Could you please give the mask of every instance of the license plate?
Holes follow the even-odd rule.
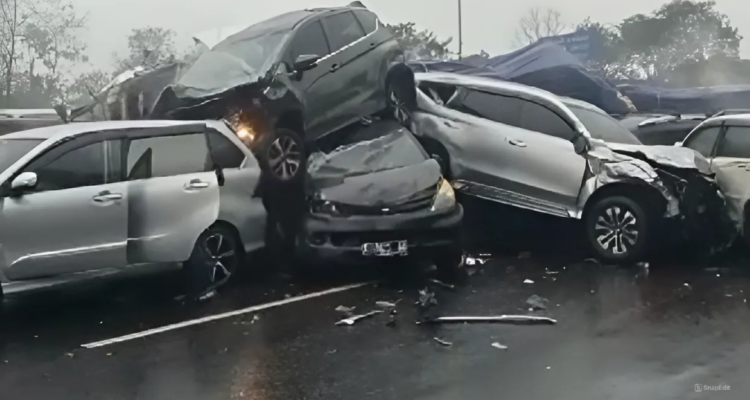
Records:
[[[361,248],[363,256],[390,257],[397,256],[408,256],[408,245],[406,240],[400,240],[398,241],[394,241],[374,243],[368,243],[362,244]]]

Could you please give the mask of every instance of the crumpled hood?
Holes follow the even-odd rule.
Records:
[[[314,186],[318,184],[325,187],[316,190],[319,199],[349,205],[371,207],[382,207],[395,206],[423,195],[425,191],[437,190],[437,185],[441,177],[439,164],[435,160],[429,159],[419,164],[360,175],[341,177],[338,184],[332,185],[331,181],[324,178],[312,182]]]
[[[656,146],[636,145],[607,143],[607,147],[618,153],[628,155],[640,159],[644,158],[653,162],[664,166],[682,169],[693,169],[705,175],[712,175],[709,161],[700,154],[691,149],[674,146],[664,146],[660,145]]]
[[[182,77],[171,87],[178,98],[202,98],[217,95],[235,87],[250,84],[258,81],[265,71],[255,71],[240,59],[229,54],[216,51],[209,51],[202,54]]]

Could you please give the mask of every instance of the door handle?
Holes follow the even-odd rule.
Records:
[[[519,147],[526,147],[527,145],[523,142],[518,140],[512,139],[510,139],[509,142],[511,145]]]
[[[339,68],[338,64],[333,64],[330,68],[330,70],[331,72],[335,72]]]
[[[207,182],[205,182],[198,179],[194,179],[189,182],[185,185],[187,189],[200,189],[207,188],[211,185]]]
[[[111,193],[107,191],[103,192],[102,192],[97,195],[93,197],[93,200],[100,203],[110,201],[118,200],[122,199],[123,195],[119,193]]]

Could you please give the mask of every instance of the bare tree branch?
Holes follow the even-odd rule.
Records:
[[[562,19],[562,15],[558,10],[550,8],[548,9],[542,9],[538,7],[533,7],[519,21],[515,34],[515,44],[519,46],[524,46],[535,42],[543,38],[560,34],[566,27]]]

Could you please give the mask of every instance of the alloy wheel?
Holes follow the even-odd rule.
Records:
[[[237,250],[234,248],[233,241],[227,238],[218,232],[206,237],[203,244],[207,264],[211,266],[210,275],[211,287],[217,287],[227,282],[230,278],[237,265]]]
[[[630,249],[634,248],[638,240],[639,234],[637,227],[637,219],[633,212],[624,206],[619,205],[606,208],[598,217],[594,229],[596,233],[596,240],[599,246],[603,249],[614,255],[622,255],[627,253]]]
[[[272,171],[279,179],[286,181],[294,178],[298,171],[302,160],[302,153],[294,139],[288,136],[282,136],[275,139],[268,151],[269,164]]]
[[[408,110],[404,101],[400,99],[395,90],[391,88],[389,98],[390,104],[393,110],[395,120],[403,124],[407,123],[409,119],[409,114]]]

